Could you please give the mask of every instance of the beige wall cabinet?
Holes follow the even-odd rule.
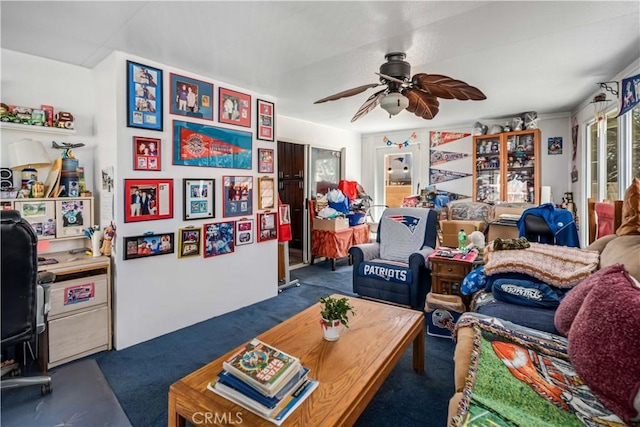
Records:
[[[474,136],[472,149],[474,170],[473,179],[473,200],[482,202],[493,203],[501,201],[510,202],[539,204],[540,196],[540,129],[508,132],[498,134]]]
[[[46,331],[40,335],[40,346],[39,350],[42,366],[48,369],[112,347],[111,294],[111,259],[105,256],[95,257],[80,254],[72,255],[67,252],[48,253],[45,257],[57,260],[58,264],[40,265],[39,271],[49,271],[56,274],[56,279],[50,289],[50,310],[47,317]]]

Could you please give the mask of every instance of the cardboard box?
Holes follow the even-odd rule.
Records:
[[[442,233],[442,246],[453,247],[458,247],[458,234],[461,229],[463,229],[467,235],[467,236],[474,231],[484,231],[484,227],[485,223],[482,221],[460,220],[444,220],[439,222]]]
[[[493,222],[488,225],[486,242],[488,243],[493,240],[497,238],[510,239],[517,239],[519,236],[519,231],[516,224],[502,224],[497,222]]]
[[[338,231],[350,228],[349,227],[349,222],[347,218],[326,219],[314,218],[313,221],[313,229],[315,230]]]
[[[498,220],[501,214],[517,215],[521,215],[525,210],[536,205],[524,205],[520,207],[510,207],[497,205],[494,207],[493,216],[494,220]]]

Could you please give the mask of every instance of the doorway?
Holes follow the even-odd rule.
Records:
[[[291,224],[291,232],[292,238],[289,242],[289,265],[298,265],[304,262],[303,246],[304,240],[304,215],[306,211],[305,206],[304,187],[305,165],[305,146],[300,144],[277,141],[278,175],[278,192],[281,202],[290,206]]]
[[[382,200],[384,205],[391,207],[400,207],[405,197],[415,194],[418,190],[419,186],[420,169],[419,152],[420,146],[417,144],[412,144],[402,149],[383,147],[376,148],[376,165],[374,173],[375,185],[374,193],[375,195],[375,200]]]

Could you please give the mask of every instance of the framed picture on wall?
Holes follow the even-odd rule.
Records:
[[[245,216],[252,214],[253,186],[253,176],[223,176],[223,188],[224,192],[223,209],[223,217]]]
[[[254,219],[249,219],[243,218],[236,221],[236,245],[239,246],[254,243],[254,235],[255,231],[254,226]]]
[[[124,260],[143,258],[151,256],[174,253],[175,233],[160,233],[158,234],[147,234],[136,236],[124,237]]]
[[[162,70],[152,67],[130,61],[127,61],[127,126],[132,127],[158,131],[163,131],[163,74]]]
[[[262,242],[277,239],[277,225],[276,221],[277,217],[277,212],[266,212],[262,213],[257,213],[257,220],[259,229],[258,238],[258,242]]]
[[[161,171],[161,140],[157,138],[152,138],[133,136],[133,170],[157,171]]]
[[[274,150],[270,149],[258,148],[258,165],[259,173],[274,173]]]
[[[223,88],[219,88],[218,106],[219,116],[218,121],[221,123],[231,124],[246,127],[251,127],[251,96],[246,94]]]
[[[93,216],[91,200],[67,198],[67,200],[56,200],[56,214],[55,212],[56,221],[55,233],[57,238],[76,236],[82,236],[85,229],[92,225],[91,222]]]
[[[183,220],[189,220],[215,218],[215,179],[183,179]]]
[[[257,102],[257,139],[274,142],[274,120],[275,116],[274,111],[274,104],[270,102],[258,99]]]
[[[258,192],[259,196],[258,201],[258,209],[261,210],[266,209],[270,209],[274,208],[275,204],[275,182],[274,178],[270,177],[259,177],[258,180]]]
[[[235,250],[235,228],[234,221],[225,221],[227,222],[209,223],[204,225],[205,234],[204,251],[204,258],[233,253]]]
[[[213,95],[214,85],[206,82],[176,74],[170,72],[170,113],[172,114],[204,119],[209,120],[213,120]]]
[[[178,257],[180,258],[196,256],[201,256],[201,242],[202,228],[187,227],[185,228],[180,228],[178,232],[179,241],[178,246]]]
[[[125,222],[132,222],[153,220],[173,218],[173,179],[124,179],[124,192]]]

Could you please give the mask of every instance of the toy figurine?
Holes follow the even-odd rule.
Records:
[[[68,112],[59,112],[55,114],[55,119],[56,127],[61,128],[70,129],[74,129],[74,118],[72,114]]]
[[[110,225],[106,227],[103,233],[103,241],[101,249],[102,254],[106,256],[111,256],[111,249],[113,238],[115,237],[115,233],[116,227],[112,221]]]

